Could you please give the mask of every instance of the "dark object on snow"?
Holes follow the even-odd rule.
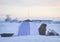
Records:
[[[50,36],[59,36],[59,34],[53,30],[50,30],[50,33],[49,30],[47,35]]]
[[[56,35],[52,32],[49,32],[48,34],[49,36],[54,35]]]
[[[44,24],[41,24],[40,28],[39,26],[39,35],[45,35],[46,31],[46,26],[48,25]]]
[[[5,23],[6,22],[10,22],[11,20],[10,16],[8,15],[6,15]]]
[[[1,37],[9,37],[13,36],[13,33],[3,33],[2,32]]]
[[[23,21],[25,22],[33,22],[29,19],[25,20]]]
[[[54,34],[52,31],[51,33],[50,31],[49,36],[59,36],[58,32],[57,34]]]

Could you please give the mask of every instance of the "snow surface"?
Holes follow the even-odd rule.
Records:
[[[0,34],[3,33],[14,33],[14,35],[17,35],[19,26],[22,24],[20,23],[12,22],[14,23],[6,22],[2,22],[4,23],[0,23]]]
[[[2,23],[0,23],[0,34],[3,33],[14,33],[14,35],[18,35],[19,29],[19,28],[23,22],[19,23],[13,22],[14,23],[4,22]],[[38,29],[42,23],[38,22],[29,22],[30,24],[30,35],[40,35],[38,33]],[[45,32],[49,31],[49,29],[55,30],[56,32],[60,34],[60,24],[49,23],[45,23],[47,24],[47,31]],[[22,27],[21,26],[21,28],[22,28]]]
[[[39,35],[35,36],[22,36],[10,37],[0,37],[0,42],[60,42],[60,36],[42,36]]]
[[[0,37],[0,42],[60,42],[60,36],[42,36],[38,34],[38,30],[39,26],[43,23],[37,22],[29,22],[30,24],[30,35],[26,36],[18,36],[18,32],[19,28],[20,27],[22,23],[18,23],[14,22],[13,23],[5,22],[1,23],[0,21],[0,34],[3,33],[14,33],[14,36],[12,37]],[[52,29],[56,31],[56,32],[60,34],[60,24],[47,23],[46,22],[47,26],[47,31],[50,29]]]
[[[38,33],[38,29],[42,23],[36,22],[37,23],[33,22],[33,24],[31,21],[30,25],[31,35],[40,35]],[[51,29],[55,31],[60,34],[60,24],[49,23],[45,23],[47,24],[47,29],[46,34],[48,30],[49,32],[49,29]]]

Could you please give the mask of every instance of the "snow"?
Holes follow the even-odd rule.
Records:
[[[13,22],[14,23],[5,22],[4,23],[0,23],[0,34],[3,33],[14,33],[14,35],[18,35],[19,28],[23,22],[19,23]],[[29,22],[30,24],[30,35],[40,35],[38,33],[38,29],[42,23],[38,22]],[[50,30],[48,29],[51,29],[55,31],[60,34],[60,24],[49,23],[45,23],[47,24],[47,31],[46,32]],[[27,25],[27,27],[28,27],[28,26]],[[22,28],[22,27],[21,26],[21,28]]]
[[[14,33],[14,35],[17,35],[19,26],[22,24],[20,23],[12,22],[14,23],[7,22],[3,22],[5,23],[0,23],[0,34],[3,33]]]
[[[22,36],[10,37],[2,37],[0,38],[0,42],[60,42],[60,36],[42,36],[38,35],[36,36]]]
[[[42,23],[36,22],[38,23],[32,22],[34,23],[30,22],[30,25],[31,35],[40,35],[38,33],[38,29]],[[55,31],[60,34],[60,24],[48,23],[46,23],[47,25],[46,29],[47,28],[46,34],[47,32],[47,30],[48,32],[50,28],[51,29]]]
[[[30,24],[30,35],[26,36],[18,36],[19,27],[20,27],[22,23],[19,23],[13,22],[14,23],[6,22],[1,23],[0,21],[0,34],[3,33],[14,33],[13,37],[0,37],[0,42],[60,42],[60,36],[42,36],[38,34],[38,30],[39,26],[43,23],[39,22],[29,22]],[[60,34],[60,24],[49,23],[45,23],[47,24],[47,31],[50,29],[54,30],[58,33]]]

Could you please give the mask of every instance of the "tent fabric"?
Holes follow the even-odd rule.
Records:
[[[30,35],[30,23],[28,22],[22,22],[22,23],[19,28],[18,35],[24,35],[22,36],[26,35]]]

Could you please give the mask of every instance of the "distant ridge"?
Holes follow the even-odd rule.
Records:
[[[60,21],[60,17],[13,17],[15,18],[11,17],[11,14],[10,17],[12,20],[17,18],[17,20],[24,20],[28,19],[33,20],[49,20]],[[6,17],[6,15],[2,14],[0,14],[0,20],[4,20]],[[7,13],[7,15],[8,15],[8,14]]]

